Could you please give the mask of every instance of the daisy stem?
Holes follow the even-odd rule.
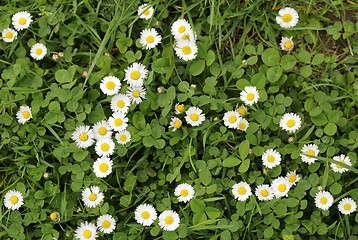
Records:
[[[189,159],[192,167],[195,173],[197,173],[197,171],[194,164],[193,163],[191,156],[191,150],[192,142],[192,138],[190,138],[190,141],[188,151],[189,155],[188,153],[189,157]]]
[[[351,234],[351,230],[350,223],[348,217],[349,216],[345,214],[344,216],[346,228],[347,230],[347,237],[348,239]]]

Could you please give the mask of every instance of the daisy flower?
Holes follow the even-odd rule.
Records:
[[[23,204],[23,197],[22,193],[16,190],[9,190],[5,195],[3,200],[4,202],[4,206],[9,209],[12,210],[16,210],[20,208]]]
[[[190,107],[186,112],[185,120],[188,121],[186,122],[192,126],[198,126],[202,124],[202,123],[205,119],[205,115],[203,114],[201,109],[197,107]]]
[[[128,123],[127,125],[128,119],[124,113],[118,112],[116,112],[112,114],[112,115],[108,120],[108,122],[111,127],[114,131],[118,131],[118,132],[126,129],[128,125]]]
[[[185,112],[185,108],[184,104],[176,103],[175,108],[175,113],[179,115],[180,114],[184,113]]]
[[[198,51],[198,47],[196,46],[195,42],[179,40],[180,41],[177,41],[174,48],[177,56],[185,61],[187,61],[195,59]]]
[[[191,185],[184,183],[183,184],[179,184],[175,189],[174,191],[174,195],[178,197],[178,202],[184,202],[184,203],[188,202],[192,199],[194,198],[195,193],[194,189]]]
[[[315,199],[315,203],[316,207],[321,209],[324,210],[328,210],[331,206],[333,203],[334,199],[330,192],[326,191],[320,191],[316,193]]]
[[[274,198],[274,194],[273,190],[270,186],[266,184],[262,184],[262,185],[257,186],[255,190],[255,194],[260,201],[268,201],[273,199]]]
[[[238,112],[241,117],[243,117],[247,114],[248,110],[244,105],[241,105],[236,111]]]
[[[116,222],[114,218],[110,215],[109,214],[105,214],[101,216],[97,219],[97,228],[102,232],[106,234],[110,234],[111,233],[115,230],[116,226]]]
[[[140,38],[140,43],[146,50],[154,48],[160,43],[162,38],[158,33],[155,28],[150,28],[152,29],[146,29],[142,30]]]
[[[249,126],[249,123],[246,119],[242,118],[241,118],[238,124],[238,129],[243,130],[241,131],[246,131]]]
[[[99,140],[105,138],[111,138],[112,134],[111,128],[108,122],[104,120],[98,122],[94,125],[93,126],[93,131],[95,139]]]
[[[96,142],[95,148],[96,154],[102,157],[107,157],[113,154],[114,152],[115,145],[112,139],[110,138],[104,138],[106,139],[102,139]]]
[[[77,147],[82,148],[86,148],[90,146],[94,143],[94,133],[92,129],[90,129],[90,126],[88,126],[84,125],[86,126],[81,126],[77,127],[72,135],[72,139],[76,142]]]
[[[19,123],[23,124],[32,118],[31,108],[28,106],[20,106],[20,108],[16,115],[17,118]]]
[[[51,221],[55,222],[53,223],[57,223],[61,220],[60,216],[60,213],[58,212],[52,212],[49,217],[50,217]]]
[[[299,18],[299,16],[295,9],[287,7],[282,9],[278,11],[279,16],[276,17],[276,22],[283,28],[291,28],[295,26],[298,22]]]
[[[168,231],[172,231],[176,230],[179,226],[180,222],[180,218],[178,214],[174,211],[170,210],[165,210],[159,215],[158,220],[159,218],[158,224],[163,230]]]
[[[131,135],[129,131],[127,130],[123,130],[121,131],[117,133],[116,133],[115,137],[118,143],[122,145],[124,145],[131,141]]]
[[[303,163],[304,162],[310,164],[315,162],[316,158],[310,157],[311,156],[317,156],[319,152],[318,146],[315,144],[307,144],[309,145],[304,145],[301,150],[301,154],[300,155]],[[305,156],[304,154],[308,155],[310,156]]]
[[[118,93],[121,87],[121,83],[120,81],[117,77],[113,76],[106,76],[108,77],[103,78],[100,85],[100,89],[101,89],[103,93],[110,96],[110,95],[114,95]]]
[[[180,128],[182,126],[182,122],[179,118],[175,117],[172,117],[171,120],[169,128],[173,128],[172,129],[173,132]]]
[[[281,161],[281,156],[279,152],[275,150],[271,149],[269,149],[265,151],[262,156],[262,161],[264,166],[270,169],[279,165],[280,165]]]
[[[127,91],[126,94],[128,96],[132,103],[134,103],[138,104],[142,102],[146,97],[146,89],[141,86],[129,86]]]
[[[172,24],[171,28],[171,32],[173,36],[177,39],[181,39],[181,35],[187,32],[192,31],[192,29],[190,25],[187,20],[183,19],[178,19]]]
[[[286,176],[287,180],[293,185],[297,185],[296,184],[300,179],[300,177],[297,173],[296,175],[296,170],[290,172],[288,172]]]
[[[12,42],[16,39],[18,34],[17,31],[14,30],[10,28],[7,28],[2,31],[2,33],[3,41],[8,42]]]
[[[288,192],[290,189],[292,185],[288,180],[288,179],[283,177],[279,177],[275,179],[274,179],[271,184],[271,188],[273,189],[274,193],[274,195],[278,198],[286,196],[288,196]]]
[[[113,162],[110,158],[104,157],[100,158],[99,158],[93,163],[93,167],[95,175],[99,178],[104,178],[109,175],[112,171],[112,168]]]
[[[352,165],[351,161],[349,157],[342,154],[339,156],[335,156],[334,155],[333,160],[335,160],[350,166]],[[335,172],[342,173],[348,171],[348,169],[338,164],[332,163],[330,165],[333,171]]]
[[[134,62],[133,64],[127,67],[127,69],[125,69],[125,79],[124,79],[130,86],[134,86],[138,87],[143,85],[143,81],[146,77],[148,73],[148,71],[144,65],[140,63]]]
[[[136,209],[134,215],[136,221],[144,226],[150,226],[157,218],[157,214],[156,210],[152,205],[146,204],[140,204]]]
[[[282,50],[287,51],[291,51],[293,49],[294,45],[294,43],[292,39],[293,37],[291,36],[290,38],[284,37],[281,38],[281,42],[280,45]]]
[[[238,183],[237,183],[232,186],[232,192],[235,198],[236,199],[240,201],[246,201],[251,195],[252,194],[250,186],[246,182],[242,182],[242,181]]]
[[[16,13],[12,17],[12,23],[15,29],[18,31],[29,28],[30,23],[33,21],[32,18],[31,14],[25,11],[24,11]]]
[[[280,121],[280,127],[284,130],[290,133],[293,133],[297,131],[301,126],[301,119],[297,114],[293,113],[287,113],[283,115]]]
[[[82,199],[86,207],[93,208],[94,208],[100,204],[103,201],[104,197],[103,193],[101,191],[100,193],[100,188],[97,186],[90,186],[82,191],[81,196],[82,194]]]
[[[91,223],[86,221],[86,222],[83,223],[83,221],[77,228],[75,232],[75,236],[77,239],[84,240],[88,239],[89,240],[95,240],[98,235],[97,234],[97,228],[95,224]]]
[[[241,118],[238,112],[236,111],[229,111],[225,113],[223,117],[224,125],[229,128],[233,129],[237,129],[239,125]]]
[[[128,110],[130,106],[130,101],[129,97],[124,94],[118,94],[114,96],[113,95],[110,106],[113,112],[121,112],[126,113]]]
[[[154,12],[154,8],[151,6],[147,4],[143,4],[138,7],[138,14],[139,18],[143,19],[148,20],[152,17]]]
[[[246,86],[240,93],[240,100],[244,102],[245,104],[250,106],[258,102],[259,98],[259,94],[255,86]]]
[[[31,47],[30,52],[31,57],[36,60],[42,60],[45,56],[47,53],[47,49],[45,45],[41,43],[36,43]]]
[[[356,210],[357,206],[356,202],[351,198],[343,198],[338,204],[338,208],[341,213],[347,215],[352,213]]]
[[[178,33],[175,37],[176,40],[179,41],[186,41],[195,42],[197,38],[196,34],[195,33],[192,29],[190,29],[186,30],[186,31],[182,33]]]

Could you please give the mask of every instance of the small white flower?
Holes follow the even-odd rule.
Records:
[[[160,227],[161,228],[166,231],[172,231],[176,230],[179,226],[180,222],[180,218],[178,214],[174,211],[170,210],[165,210],[159,215],[158,220],[159,218],[158,224]]]
[[[132,103],[138,104],[142,102],[146,97],[146,92],[145,88],[142,87],[144,86],[129,86],[127,91],[126,94],[130,99]]]
[[[103,138],[105,139],[98,140],[96,143],[95,148],[96,154],[100,156],[101,157],[107,157],[113,154],[114,152],[115,145],[112,139],[110,138]]]
[[[190,31],[192,31],[192,29],[190,25],[187,20],[183,19],[178,19],[172,24],[171,28],[171,32],[173,36],[177,39],[181,39],[181,35]]]
[[[334,155],[333,160],[335,160],[350,166],[352,165],[351,161],[349,157],[342,154],[339,156],[335,156]],[[333,171],[335,172],[342,173],[350,170],[338,164],[332,163],[330,165]]]
[[[314,144],[307,144],[309,145],[304,145],[301,150],[301,154],[300,155],[303,163],[304,162],[310,164],[315,162],[316,158],[312,158],[314,157],[312,156],[317,156],[319,152],[318,146]],[[308,155],[310,156],[305,156],[304,154]],[[312,157],[310,157],[311,155]]]
[[[104,157],[100,158],[98,158],[93,164],[94,173],[95,173],[97,177],[101,178],[105,178],[106,177],[112,172],[112,168],[113,162],[110,158]]]
[[[330,192],[326,191],[320,191],[316,193],[315,199],[315,203],[316,207],[321,209],[324,210],[328,210],[331,206],[333,203],[334,199]]]
[[[142,4],[142,5],[138,7],[138,14],[139,18],[143,19],[148,20],[152,17],[154,12],[154,8],[151,6],[147,4]]]
[[[177,56],[185,61],[187,61],[195,59],[198,51],[198,48],[195,42],[187,41],[179,40],[181,41],[177,41],[174,48]]]
[[[258,102],[259,98],[259,94],[255,86],[246,86],[240,93],[240,100],[244,102],[245,104],[249,106],[253,105],[253,104]]]
[[[81,196],[82,194],[82,199],[86,207],[93,208],[94,208],[100,204],[103,201],[104,197],[103,193],[101,191],[100,193],[100,188],[96,186],[90,186],[82,191]]]
[[[301,126],[301,119],[297,114],[293,113],[287,113],[283,115],[280,121],[280,127],[284,130],[290,133],[293,133],[297,131]]]
[[[18,34],[17,31],[14,30],[10,28],[7,28],[2,31],[2,33],[3,41],[6,42],[12,42],[16,39]]]
[[[225,113],[223,117],[224,125],[229,128],[233,129],[237,129],[239,125],[241,118],[238,112],[234,111],[229,111]]]
[[[98,140],[106,138],[111,138],[112,134],[111,128],[107,121],[103,120],[98,122],[94,125],[93,126],[93,131],[95,139]]]
[[[175,113],[179,115],[180,114],[184,113],[185,112],[185,108],[184,104],[176,103],[175,108]]]
[[[16,115],[17,118],[19,123],[23,124],[32,118],[31,108],[28,106],[20,106],[20,108]]]
[[[186,41],[195,42],[197,39],[196,33],[191,29],[188,30],[182,33],[177,34],[175,37],[176,41]]]
[[[75,232],[75,236],[77,239],[84,240],[95,240],[97,236],[97,228],[95,224],[91,223],[87,222],[82,223],[77,228]]]
[[[276,198],[278,198],[286,196],[288,196],[288,193],[292,185],[287,179],[288,178],[281,177],[277,177],[279,178],[274,179],[271,184],[271,188],[272,188],[274,192],[274,196],[275,194]]]
[[[356,212],[357,205],[355,201],[351,198],[343,198],[338,204],[338,208],[341,213],[347,215],[353,213],[355,210]]]
[[[292,8],[287,7],[282,9],[278,11],[279,16],[276,17],[276,22],[283,28],[291,28],[295,26],[298,22],[299,18],[299,16],[296,10]]]
[[[232,186],[232,192],[235,198],[236,199],[240,201],[246,201],[252,194],[250,186],[246,182],[242,182],[237,183]]]
[[[94,143],[94,134],[92,129],[90,129],[90,126],[88,126],[84,125],[86,126],[81,126],[77,127],[72,135],[72,139],[76,142],[77,147],[82,148],[86,148],[90,146]]]
[[[127,130],[123,130],[121,131],[117,133],[116,133],[115,137],[118,143],[122,145],[124,145],[131,141],[131,135],[129,131]]]
[[[296,175],[296,170],[293,171],[289,172],[288,172],[286,176],[287,180],[293,185],[296,185],[300,179],[300,177],[297,173]]]
[[[186,115],[185,118],[186,122],[192,126],[198,126],[202,124],[202,123],[205,119],[205,115],[203,114],[201,109],[197,107],[191,107],[186,111]]]
[[[20,208],[23,204],[23,196],[20,191],[14,190],[10,190],[5,194],[4,199],[4,206],[9,209],[12,210],[16,210]]]
[[[182,122],[179,118],[175,117],[172,117],[171,120],[169,128],[173,128],[172,129],[173,132],[180,128],[182,126]]]
[[[106,234],[110,234],[111,233],[115,230],[116,226],[116,222],[114,218],[110,215],[109,214],[105,214],[101,216],[97,219],[97,228],[102,232]]]
[[[124,113],[120,112],[116,112],[112,114],[112,115],[108,120],[108,122],[111,127],[114,131],[118,131],[118,132],[126,129],[128,125],[128,119]]]
[[[241,117],[243,117],[247,114],[248,110],[244,105],[241,105],[236,111],[238,112]]]
[[[110,106],[113,112],[119,112],[126,113],[128,110],[130,106],[130,101],[129,97],[124,94],[118,94],[114,96],[113,95]]]
[[[281,38],[281,42],[280,45],[282,50],[287,51],[291,51],[293,49],[294,45],[294,43],[292,39],[293,37],[291,36],[290,38],[284,37]]]
[[[29,28],[31,22],[33,21],[32,18],[31,14],[25,11],[21,11],[23,12],[19,12],[13,15],[12,19],[12,23],[15,29],[18,31]]]
[[[255,194],[260,201],[265,201],[272,200],[274,198],[274,194],[273,190],[270,186],[266,184],[264,184],[257,186],[257,188],[255,190]]]
[[[162,38],[158,33],[155,28],[150,28],[152,29],[146,29],[142,30],[140,38],[140,42],[141,44],[146,50],[154,48],[161,42]]]
[[[246,131],[249,126],[249,123],[246,119],[242,118],[241,118],[238,124],[238,129],[243,130],[241,131]]]
[[[148,73],[148,71],[144,65],[140,63],[134,62],[133,64],[127,67],[127,69],[125,69],[125,79],[123,80],[127,81],[128,84],[133,87],[139,87],[143,85],[143,81],[146,77]]]
[[[262,158],[263,165],[268,168],[272,169],[272,168],[277,166],[280,165],[281,161],[281,154],[277,151],[272,149],[268,149],[263,153]]]
[[[152,205],[146,204],[140,204],[136,209],[134,215],[136,221],[144,226],[150,226],[157,218],[157,214],[156,210]]]
[[[184,183],[183,184],[179,184],[175,189],[174,191],[174,195],[178,197],[178,202],[184,202],[184,203],[188,202],[192,199],[194,198],[195,193],[194,189],[191,185]]]
[[[35,59],[36,60],[42,60],[45,56],[47,53],[47,49],[45,45],[41,43],[36,43],[31,47],[30,52],[31,57]]]
[[[117,77],[113,76],[107,76],[101,80],[100,88],[104,94],[111,96],[112,95],[118,94],[119,91],[121,87],[121,83],[119,79]]]

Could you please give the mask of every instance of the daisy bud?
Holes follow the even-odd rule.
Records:
[[[58,55],[60,57],[64,57],[64,53],[63,52],[59,52]]]

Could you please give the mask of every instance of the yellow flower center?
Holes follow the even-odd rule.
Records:
[[[109,167],[107,163],[101,163],[99,166],[99,170],[102,172],[106,172],[107,171]]]
[[[293,44],[289,41],[288,41],[284,43],[284,48],[287,49],[291,49],[293,46]]]
[[[238,110],[238,113],[242,116],[246,115],[247,111],[248,110],[244,107],[240,107]]]
[[[139,90],[135,90],[132,92],[132,96],[135,98],[138,98],[140,95],[140,91]]]
[[[108,220],[104,220],[102,223],[102,227],[105,228],[109,228],[111,225],[109,221]]]
[[[106,135],[107,131],[108,130],[104,127],[100,127],[98,130],[98,133],[102,136]]]
[[[167,216],[164,220],[165,223],[169,225],[171,225],[174,221],[173,217],[171,216]]]
[[[344,208],[343,206],[344,210],[350,211],[348,210],[351,210],[351,204],[349,203],[344,204]]]
[[[83,237],[88,239],[89,238],[93,235],[92,234],[90,230],[85,230],[83,233]]]
[[[231,115],[228,119],[229,122],[231,123],[235,123],[237,121],[237,117],[235,115]]]
[[[290,175],[288,179],[290,180],[288,181],[292,183],[295,182],[297,178],[296,175],[292,174],[293,175]]]
[[[142,218],[144,219],[148,219],[150,217],[150,213],[147,211],[143,211],[141,214]]]
[[[97,199],[97,195],[93,193],[92,192],[89,196],[89,200],[91,201],[95,201]]]
[[[182,189],[180,193],[180,195],[184,197],[188,196],[189,192],[187,189]]]
[[[19,19],[18,22],[20,25],[25,25],[27,21],[25,17],[24,19],[23,17]]]
[[[246,128],[246,124],[244,123],[240,123],[239,126],[240,129],[242,130]]]
[[[6,38],[11,39],[13,38],[14,34],[12,32],[8,31],[5,36]]]
[[[109,146],[110,147],[108,143],[102,143],[101,146],[101,150],[105,152],[109,150]]]
[[[248,93],[246,97],[248,101],[252,101],[254,99],[255,95],[254,94],[250,92],[251,93]]]
[[[134,72],[133,70],[130,74],[131,79],[134,80],[138,80],[139,79],[141,75],[139,71],[134,70]]]
[[[292,15],[288,13],[287,13],[282,16],[282,20],[287,23],[291,21],[292,19]]]
[[[84,141],[88,140],[88,135],[86,133],[82,133],[79,135],[79,139],[82,141]]]
[[[182,47],[182,50],[183,54],[187,55],[191,54],[192,50],[190,46],[186,46]]]
[[[240,195],[244,195],[246,192],[246,188],[244,187],[239,187],[238,190],[237,190]]]
[[[13,204],[19,203],[18,202],[18,197],[14,196],[13,195],[10,199],[10,203]]]
[[[143,15],[148,16],[150,14],[150,10],[148,9],[146,10],[144,10]]]
[[[291,127],[290,128],[294,126],[296,123],[294,119],[289,119],[286,123],[287,127]]]
[[[306,153],[306,154],[311,156],[315,156],[315,152],[312,150],[308,150]]]
[[[185,108],[183,104],[181,104],[177,105],[177,109],[176,107],[177,111],[179,111],[181,113],[183,113],[185,110]]]
[[[175,125],[173,126],[177,129],[181,127],[182,123],[180,120],[176,120],[173,125]]]
[[[125,134],[121,134],[119,138],[121,142],[125,142],[127,140],[127,136]]]
[[[328,200],[327,198],[323,196],[324,197],[321,197],[320,202],[321,204],[325,204],[329,201]]]
[[[199,120],[199,115],[196,113],[192,113],[190,116],[190,118],[191,120],[196,122],[197,121]]]
[[[343,166],[336,164],[336,167],[339,169],[345,168]],[[339,162],[344,163],[346,163],[342,160],[339,160]]]
[[[182,40],[189,40],[190,39],[190,35],[189,34],[185,34],[182,36]]]
[[[115,83],[112,81],[108,81],[106,84],[106,88],[110,90],[113,90],[115,87]]]
[[[278,190],[281,192],[284,192],[286,189],[287,188],[285,184],[281,184],[278,186]]]
[[[43,52],[44,51],[40,48],[37,48],[35,51],[36,56],[37,55],[41,55]]]
[[[58,216],[59,215],[55,212],[54,212],[50,214],[50,219],[53,221],[57,220]]]
[[[115,126],[121,126],[123,122],[124,121],[120,118],[116,118],[114,121]]]
[[[273,163],[275,161],[275,157],[273,155],[269,155],[267,158],[267,161],[271,163]]]
[[[146,41],[149,43],[153,43],[154,41],[154,37],[152,35],[148,35],[146,38]]]
[[[261,190],[260,194],[264,197],[266,197],[270,194],[269,193],[266,189],[262,189],[264,190]]]
[[[30,117],[30,113],[27,111],[26,111],[22,113],[23,118],[28,119]]]
[[[122,100],[118,100],[117,103],[117,107],[119,108],[123,108],[125,106],[125,102]]]
[[[179,33],[183,33],[186,29],[186,27],[184,26],[180,26],[178,29]]]

